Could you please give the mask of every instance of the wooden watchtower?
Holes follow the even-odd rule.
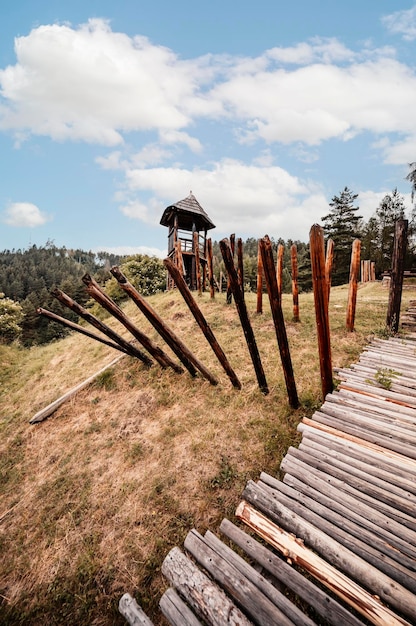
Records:
[[[161,225],[168,227],[168,256],[177,266],[181,268],[186,281],[191,290],[196,290],[198,286],[198,276],[202,267],[203,283],[205,284],[207,265],[207,231],[215,227],[205,211],[191,192],[189,196],[166,208],[160,221]],[[168,275],[167,284],[167,290],[173,288],[173,282]]]

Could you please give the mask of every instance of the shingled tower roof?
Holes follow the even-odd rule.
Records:
[[[181,223],[181,227],[187,229],[192,230],[192,225],[194,222],[198,230],[209,230],[216,227],[215,226],[206,213],[193,194],[191,192],[186,198],[168,206],[165,210],[159,223],[164,226],[168,226],[172,224],[173,216],[176,213],[179,217]]]

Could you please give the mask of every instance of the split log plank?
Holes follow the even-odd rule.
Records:
[[[302,540],[297,539],[294,535],[285,531],[280,527],[250,505],[244,501],[239,504],[235,515],[243,521],[259,535],[293,562],[301,566],[323,584],[346,602],[372,623],[378,626],[404,626],[410,624],[385,606],[358,584],[305,546]]]
[[[287,563],[253,538],[225,518],[220,526],[220,530],[249,556],[260,565],[270,574],[315,609],[317,613],[333,626],[358,626],[363,623],[348,611],[333,598],[327,594]]]

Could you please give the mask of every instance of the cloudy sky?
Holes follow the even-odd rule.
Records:
[[[207,4],[188,0],[123,0],[118,3],[105,0],[2,0],[0,28],[0,250],[24,248],[52,240],[56,245],[97,250],[139,251],[163,255],[167,241],[167,230],[158,224],[165,207],[193,192],[217,227],[210,235],[217,240],[233,232],[242,237],[267,235],[307,241],[310,226],[328,212],[330,199],[346,186],[359,194],[360,214],[370,218],[384,194],[397,186],[410,210],[410,185],[405,179],[409,162],[416,161],[416,4],[411,0],[350,0],[342,3],[331,0],[238,0],[212,0]]]

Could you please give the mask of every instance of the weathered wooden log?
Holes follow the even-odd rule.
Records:
[[[326,276],[324,249],[324,239],[322,227],[315,223],[310,230],[310,250],[312,273],[316,321],[318,340],[322,393],[324,397],[333,390],[332,367],[332,362],[328,308],[328,298],[329,287]]]
[[[121,288],[126,292],[152,325],[166,342],[187,369],[193,377],[198,369],[205,378],[209,379],[211,375],[209,371],[186,346],[174,332],[166,325],[162,319],[146,300],[135,288],[128,280],[118,267],[113,267],[110,271],[117,280]]]
[[[249,556],[253,560],[276,579],[315,609],[318,614],[325,619],[325,622],[336,626],[359,626],[363,623],[348,611],[333,598],[327,594],[283,560],[238,527],[225,518],[221,523],[220,530]]]
[[[209,532],[203,537],[193,529],[186,537],[184,546],[209,574],[246,613],[249,617],[261,626],[270,626],[270,624],[280,624],[284,626],[291,626],[299,623],[302,618],[304,626],[313,626],[313,622],[300,613],[295,607],[266,580],[245,562],[218,540]]]
[[[102,337],[95,334],[89,331],[82,326],[64,318],[54,313],[40,307],[37,309],[37,313],[51,320],[78,332],[103,344],[113,348],[126,354],[130,354],[125,348],[118,344],[107,340]]]
[[[285,531],[243,500],[237,508],[236,515],[265,540],[292,561],[305,569],[313,576],[372,623],[378,626],[405,626],[409,626],[408,622],[393,612],[362,587],[304,545],[302,540],[297,539],[294,535]],[[327,552],[329,560],[334,557],[338,560],[337,545],[329,545]],[[369,569],[368,563],[363,562],[365,569]],[[355,558],[351,569],[355,569]],[[386,590],[389,591],[390,581]],[[399,611],[404,610],[401,605]],[[414,609],[411,613],[413,618]],[[366,583],[370,582],[367,578]]]
[[[191,610],[180,597],[176,591],[172,588],[168,588],[168,590],[164,593],[159,602],[159,606],[162,612],[172,626],[203,626],[202,622],[200,622]]]
[[[407,243],[408,220],[401,219],[396,222],[395,229],[392,263],[392,267],[389,296],[389,300],[386,321],[386,326],[389,331],[397,334],[399,325],[403,282],[404,266]]]
[[[380,503],[357,490],[346,483],[318,469],[312,467],[300,460],[290,455],[286,455],[281,464],[281,468],[285,473],[284,483],[287,475],[294,478],[324,494],[328,495],[333,501],[346,506],[385,531],[399,537],[402,542],[406,542],[411,546],[415,546],[415,532],[404,525],[398,520],[392,517],[393,508]],[[373,503],[378,503],[377,509]]]
[[[358,498],[368,503],[371,502],[376,509],[381,511],[405,526],[414,531],[416,530],[416,520],[413,514],[397,508],[395,501],[389,498],[389,494],[382,489],[370,484],[363,483],[347,471],[341,470],[335,467],[333,463],[328,463],[297,449],[290,448],[282,464],[282,469],[286,472],[289,459],[296,459],[303,462],[306,467],[317,469],[336,480],[343,485],[343,489],[350,493],[352,492]]]
[[[29,421],[30,424],[35,424],[43,421],[55,412],[59,407],[93,382],[100,375],[119,362],[123,357],[123,355],[118,357],[82,382],[67,392],[44,408],[37,412]]]
[[[282,244],[278,244],[277,253],[276,267],[276,271],[277,291],[280,303],[282,302],[283,278],[283,267],[284,245]]]
[[[343,397],[348,399],[351,398],[359,402],[362,402],[363,408],[370,407],[379,407],[394,412],[392,413],[407,415],[411,417],[414,416],[414,408],[403,405],[391,401],[391,398],[387,398],[373,394],[363,392],[363,390],[353,388],[352,384],[343,383],[343,387],[340,387],[336,393]]]
[[[263,294],[263,269],[260,248],[260,240],[258,244],[257,267],[257,280],[256,284],[257,290],[257,309],[256,307],[257,314],[262,314],[263,310],[262,302]]]
[[[341,383],[340,389],[353,390],[369,397],[382,398],[394,405],[401,406],[412,409],[416,409],[416,400],[411,396],[403,394],[399,394],[380,387],[375,388],[371,385],[363,383],[351,382],[347,383]]]
[[[384,546],[390,546],[397,551],[392,558],[398,559],[403,554],[408,556],[413,564],[413,570],[415,565],[415,548],[396,534],[374,522],[365,513],[367,509],[355,500],[344,493],[341,501],[337,501],[334,497],[336,490],[326,483],[322,481],[318,483],[324,492],[318,490],[310,485],[290,474],[286,474],[283,482],[293,488],[298,492],[310,497],[316,502],[322,504],[332,511],[336,512],[345,519],[350,520],[356,524],[358,528],[366,532],[370,532],[371,537],[376,537],[379,542],[379,549],[383,551]],[[263,473],[261,478],[264,482],[268,481],[272,477],[264,478]],[[381,514],[375,516],[379,522]],[[340,496],[340,492],[338,492],[338,499]]]
[[[249,620],[226,595],[222,589],[216,585],[202,572],[194,565],[192,561],[181,552],[176,546],[169,552],[162,565],[162,573],[187,601],[196,613],[210,624],[215,624],[219,626],[253,626]]]
[[[106,310],[117,319],[154,358],[160,364],[162,368],[171,367],[176,373],[183,373],[183,369],[176,363],[158,346],[137,327],[125,314],[122,310],[101,288],[98,284],[89,274],[85,274],[82,279],[87,288],[89,295],[93,298]]]
[[[234,387],[241,390],[241,384],[239,380],[204,316],[193,297],[183,278],[169,259],[165,259],[164,263],[174,280],[183,297],[195,319],[223,368],[229,377]],[[219,383],[211,374],[208,380],[215,385]]]
[[[132,626],[153,626],[153,623],[147,616],[131,595],[126,592],[121,598],[119,602],[119,611],[128,622]]]
[[[272,487],[265,483],[259,482],[258,487],[268,492],[275,502],[286,507],[345,547],[350,550],[406,588],[415,593],[416,584],[415,561],[404,554],[399,554],[393,547],[378,539],[374,534],[341,515],[332,509],[331,503],[327,506],[298,491],[286,483],[279,481]]]
[[[353,332],[354,328],[356,309],[357,291],[359,278],[360,262],[361,242],[359,239],[355,239],[353,243],[352,250],[349,281],[349,290],[347,307],[346,326],[348,331]]]
[[[242,327],[259,386],[262,393],[267,394],[269,393],[267,382],[264,372],[259,352],[245,302],[238,280],[237,273],[235,269],[231,247],[227,239],[220,240],[220,248],[228,274],[232,291]]]
[[[231,304],[232,300],[232,294],[231,283],[230,278],[228,273],[227,275],[227,289],[226,300],[227,304]],[[231,234],[229,239],[231,251],[233,259],[234,259],[235,250],[235,234]],[[234,265],[234,260],[233,261],[233,267]]]
[[[296,244],[292,244],[291,249],[291,259],[292,281],[292,287],[293,309],[293,322],[300,322],[299,311],[299,299],[298,276],[297,251],[297,247]]]
[[[179,270],[182,274],[183,275],[185,275],[185,271],[183,259],[182,249],[180,240],[175,241],[175,258],[176,264]]]
[[[212,239],[208,237],[207,242],[207,252],[208,274],[208,279],[210,287],[210,295],[211,299],[215,299],[215,288],[214,279],[213,262],[213,258]]]
[[[270,239],[266,236],[260,240],[260,248],[265,278],[274,324],[276,336],[279,348],[289,402],[291,408],[297,408],[299,403],[287,336],[285,324],[278,289],[274,267],[272,247]]]
[[[243,253],[243,245],[242,238],[237,238],[237,268],[238,278],[241,289],[244,297],[244,276]]]
[[[365,449],[379,453],[383,455],[385,459],[388,459],[402,466],[414,471],[416,464],[415,460],[407,457],[401,454],[372,442],[366,440],[349,434],[339,430],[314,421],[308,418],[303,418],[297,428],[299,432],[318,433],[329,440],[336,438],[337,441],[346,441],[360,446]]]
[[[62,291],[59,289],[55,289],[50,293],[62,303],[104,334],[124,348],[130,356],[133,356],[139,359],[149,367],[153,364],[152,360],[145,354],[135,346],[126,340],[93,315]]]
[[[332,271],[333,266],[334,250],[334,242],[332,239],[328,239],[326,248],[325,267],[325,279],[327,287],[328,293],[328,303],[329,301],[331,287]]]

